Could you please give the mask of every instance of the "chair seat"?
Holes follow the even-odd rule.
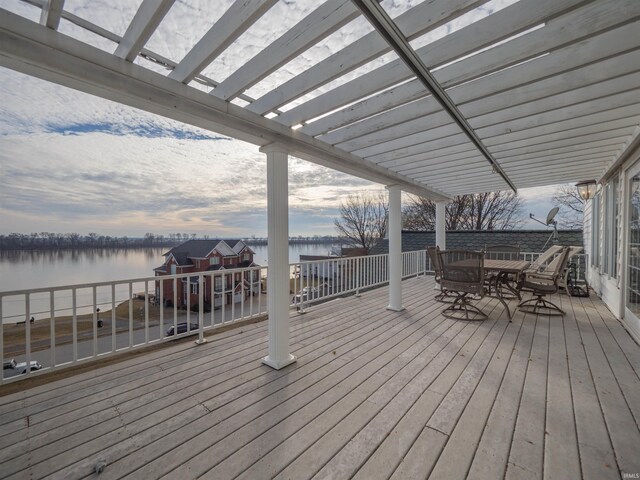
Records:
[[[552,294],[556,292],[557,288],[555,284],[533,282],[525,280],[520,288],[523,290],[544,293]]]

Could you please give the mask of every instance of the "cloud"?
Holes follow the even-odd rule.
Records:
[[[163,232],[184,231],[223,236],[266,233],[266,162],[255,146],[9,70],[0,67],[0,234],[15,231],[98,232],[133,235],[151,231]],[[341,200],[351,193],[382,190],[382,186],[293,158],[289,164],[291,234],[333,234],[333,221]],[[145,47],[174,61],[182,59],[234,1],[177,0]],[[317,1],[290,1],[277,3],[203,72],[219,83],[318,6]],[[371,31],[371,26],[362,18],[357,18],[254,85],[247,92],[257,98]],[[64,9],[122,36],[141,2],[126,0],[67,1]],[[396,54],[388,53],[288,104],[287,109],[393,60]],[[59,31],[103,50],[113,52],[116,44],[62,20]],[[424,37],[417,43],[431,41],[489,12],[481,8]],[[40,10],[22,2],[0,0],[0,6],[37,22]],[[383,0],[383,5],[394,18],[420,1]],[[135,62],[167,76],[166,68],[139,58]],[[496,10],[514,2],[510,0],[492,0],[490,8]]]

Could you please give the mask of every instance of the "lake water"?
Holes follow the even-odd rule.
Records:
[[[89,283],[94,283],[148,277],[154,276],[153,269],[161,265],[164,260],[162,254],[170,249],[166,248],[79,250],[0,252],[0,292]],[[289,258],[291,263],[299,261],[300,255],[326,255],[335,246],[328,244],[297,244],[289,246]],[[3,322],[16,322],[24,319],[24,299],[17,297],[8,297],[3,300],[2,312]],[[43,294],[31,296],[33,304],[31,312],[37,319],[48,317],[47,312],[49,301]],[[92,302],[92,293],[89,288],[78,292],[78,301],[79,313],[83,313]],[[251,246],[255,253],[254,260],[257,264],[267,266],[267,245]],[[70,305],[69,291],[60,293],[60,298],[56,297],[56,308]],[[127,298],[128,292],[118,287],[118,300]],[[60,314],[65,315],[70,314],[69,308],[63,308]],[[99,292],[98,296],[106,299],[108,292]],[[103,307],[110,308],[110,303]]]

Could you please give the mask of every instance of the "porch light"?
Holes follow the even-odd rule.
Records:
[[[597,185],[595,180],[585,180],[587,181],[582,181],[576,184],[576,187],[581,198],[586,201],[594,197],[595,193],[596,193]]]

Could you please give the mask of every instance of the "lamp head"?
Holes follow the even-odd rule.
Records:
[[[581,198],[586,201],[591,199],[595,196],[597,188],[597,184],[595,180],[585,180],[587,181],[582,181],[576,184],[576,187]]]

